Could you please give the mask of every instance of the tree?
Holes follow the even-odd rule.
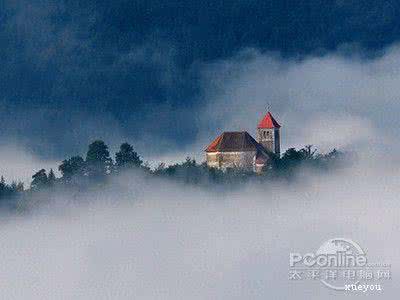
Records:
[[[108,150],[108,146],[101,140],[97,140],[89,145],[89,147],[86,158],[86,163],[87,173],[89,177],[102,177],[109,173],[111,169],[112,163],[112,159],[110,158],[110,154]]]
[[[157,167],[155,168],[153,173],[157,175],[165,174],[164,173],[166,168],[166,164],[164,162],[160,162],[162,163],[159,163]]]
[[[127,169],[141,166],[143,162],[140,157],[130,144],[126,143],[122,143],[124,144],[121,144],[119,152],[117,152],[115,156],[116,166],[119,169]]]
[[[62,174],[63,180],[67,182],[70,182],[73,177],[79,178],[85,174],[85,163],[84,159],[80,156],[74,156],[67,160],[64,160],[60,166],[58,168],[59,170]]]
[[[48,180],[48,185],[51,186],[53,186],[55,184],[56,180],[56,179],[53,169],[50,169],[50,171],[48,175],[47,182]]]
[[[38,190],[43,188],[47,186],[48,184],[48,178],[45,169],[42,169],[36,173],[32,176],[31,188],[35,190]]]
[[[23,192],[24,190],[23,184],[20,182],[18,183],[14,181],[10,184],[7,184],[3,176],[1,176],[0,179],[0,200],[4,200],[5,199],[10,200],[14,197]]]
[[[1,199],[6,196],[8,191],[8,187],[3,176],[1,176],[0,181],[0,199]]]
[[[315,149],[313,149],[313,145],[306,145],[303,149],[299,150],[302,152],[304,160],[305,159],[313,159],[315,158],[315,154],[317,150]]]
[[[12,182],[10,187],[13,192],[18,193],[23,192],[24,190],[24,183],[20,182],[12,181],[14,182]]]
[[[299,151],[294,148],[289,148],[283,155],[282,157],[282,161],[291,162],[299,162],[304,159],[304,154],[300,149]]]
[[[4,176],[1,176],[0,181],[0,190],[1,190],[5,189],[6,185]]]

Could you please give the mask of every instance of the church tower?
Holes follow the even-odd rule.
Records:
[[[280,156],[280,126],[269,111],[259,123],[257,127],[257,142],[262,145],[267,150]]]

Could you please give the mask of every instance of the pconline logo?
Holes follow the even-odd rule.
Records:
[[[390,265],[384,264],[369,264],[367,258],[365,251],[355,242],[349,239],[341,238],[334,238],[325,242],[319,247],[317,251],[303,254],[295,252],[289,254],[289,280],[300,280],[305,279],[318,280],[323,284],[328,287],[335,290],[349,290],[348,286],[358,286],[361,281],[370,282],[374,280],[391,279],[390,269]]]

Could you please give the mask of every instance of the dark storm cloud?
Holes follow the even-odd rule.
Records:
[[[81,151],[88,140],[99,137],[111,143],[124,139],[133,140],[143,136],[150,137],[155,143],[150,152],[163,152],[159,149],[174,148],[178,140],[181,145],[192,143],[198,132],[193,112],[207,102],[202,96],[198,70],[202,63],[231,57],[243,48],[254,47],[261,50],[278,50],[285,58],[313,54],[319,54],[338,49],[353,49],[342,44],[356,45],[363,50],[378,50],[399,39],[399,4],[395,1],[323,1],[302,1],[295,4],[291,1],[51,1],[4,1],[0,2],[0,99],[1,137],[3,142],[11,137],[43,156],[58,157]]]
[[[168,123],[168,117],[160,117],[158,121],[152,121],[152,116],[160,113],[159,111],[177,110],[175,100],[179,99],[179,94],[185,94],[184,89],[178,88],[183,79],[174,63],[174,48],[162,39],[137,38],[122,30],[107,34],[106,29],[102,28],[103,16],[94,6],[77,7],[43,1],[39,4],[20,3],[8,5],[3,13],[3,34],[5,44],[3,48],[2,85],[2,107],[1,112],[4,129],[1,136],[13,136],[45,154],[50,154],[48,148],[53,149],[54,154],[80,149],[80,143],[97,137],[120,140],[125,136],[134,136],[144,130],[159,130],[159,134],[165,133],[165,128],[172,127]]]

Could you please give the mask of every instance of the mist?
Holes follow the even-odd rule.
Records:
[[[397,277],[400,272],[399,203],[400,138],[399,129],[400,59],[398,1],[321,1],[289,3],[285,1],[136,1],[50,1],[0,0],[0,174],[7,182],[22,181],[28,189],[33,174],[42,169],[57,171],[61,161],[76,155],[84,157],[88,144],[98,139],[104,140],[113,156],[122,142],[129,142],[145,162],[155,168],[159,163],[174,164],[190,156],[203,163],[205,147],[223,131],[248,131],[253,137],[259,120],[270,110],[281,125],[282,153],[288,148],[312,145],[322,154],[335,148],[352,156],[352,163],[329,171],[299,169],[294,181],[266,180],[232,186],[227,184],[212,188],[181,183],[133,171],[110,177],[107,184],[90,185],[82,191],[64,185],[55,191],[41,190],[20,192],[28,198],[4,199],[0,206],[1,298],[8,299],[230,299],[357,299],[361,297],[395,299],[400,291]],[[383,292],[343,293],[328,289],[318,281],[289,281],[289,252],[315,252],[325,241],[338,237],[350,239],[361,245],[371,262],[391,264],[392,280],[382,281]]]
[[[382,282],[383,292],[345,294],[350,299],[366,296],[392,300],[399,291],[395,276],[399,272],[399,214],[398,193],[399,161],[395,111],[397,107],[395,84],[399,81],[394,65],[399,54],[396,47],[383,56],[370,61],[352,60],[337,55],[286,62],[271,54],[253,53],[203,67],[204,95],[208,100],[204,110],[200,111],[197,125],[202,129],[193,145],[178,152],[166,152],[158,160],[177,161],[184,153],[202,159],[203,146],[221,130],[252,130],[268,104],[283,127],[283,147],[313,144],[322,151],[336,147],[356,153],[359,160],[353,165],[332,173],[317,173],[301,169],[298,181],[292,184],[276,182],[267,185],[247,184],[231,190],[227,186],[218,191],[182,185],[161,179],[143,177],[142,174],[131,173],[114,179],[110,185],[78,196],[65,191],[50,200],[42,193],[27,214],[3,214],[0,230],[2,266],[0,270],[2,297],[9,299],[52,299],[57,298],[96,299],[335,299],[343,297],[342,293],[327,289],[318,281],[291,282],[288,278],[288,254],[294,251],[313,252],[326,240],[337,237],[349,238],[360,244],[367,253],[370,261],[390,263],[394,279]],[[44,161],[23,151],[2,150],[1,172],[11,178],[29,178],[27,174],[40,167],[53,167],[55,162]],[[322,76],[314,75],[318,69]],[[24,161],[24,168],[17,167]]]
[[[56,298],[95,299],[332,299],[343,297],[341,293],[327,289],[318,281],[288,281],[288,265],[289,253],[295,251],[313,252],[326,240],[337,237],[347,237],[362,245],[370,260],[391,263],[393,279],[383,282],[384,290],[378,294],[371,292],[370,296],[391,300],[399,291],[395,282],[399,266],[398,179],[398,163],[360,160],[358,164],[330,174],[319,174],[303,170],[299,181],[290,185],[277,182],[266,185],[247,184],[234,190],[224,189],[217,192],[183,185],[134,173],[119,176],[109,185],[98,190],[73,197],[67,191],[51,200],[39,199],[27,215],[3,215],[0,228],[2,267],[0,271],[2,279],[2,297],[9,299],[52,299]],[[345,294],[350,298],[358,298],[359,294]]]
[[[367,144],[372,144],[370,151],[389,152],[398,150],[398,122],[397,112],[399,108],[399,47],[396,45],[386,49],[378,56],[367,58],[357,51],[338,52],[300,58],[284,59],[278,52],[262,52],[257,49],[244,49],[233,57],[203,65],[203,95],[208,101],[201,114],[202,129],[199,138],[224,130],[246,130],[253,133],[259,120],[267,110],[271,110],[283,127],[283,148],[312,144],[324,150],[334,147],[351,150],[365,148]]]
[[[56,161],[42,159],[31,152],[27,151],[27,149],[20,145],[8,143],[8,144],[0,146],[0,176],[4,176],[5,180],[9,183],[13,181],[18,182],[23,182],[26,187],[29,187],[33,174],[43,168],[48,169],[52,168],[57,173],[58,162]]]

